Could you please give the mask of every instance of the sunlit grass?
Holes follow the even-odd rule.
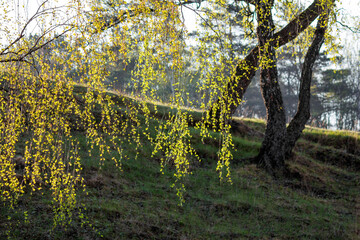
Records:
[[[296,158],[289,162],[290,169],[301,174],[302,179],[291,179],[285,184],[274,180],[264,171],[242,160],[257,155],[262,140],[235,136],[233,140],[235,147],[233,151],[234,159],[231,170],[233,184],[220,181],[216,170],[219,133],[210,132],[212,137],[202,140],[199,130],[191,127],[191,142],[201,159],[201,163],[192,158],[191,174],[184,179],[186,189],[184,206],[180,207],[178,198],[174,189],[169,186],[174,179],[174,168],[170,163],[165,167],[164,174],[160,173],[159,155],[151,156],[153,147],[145,137],[141,135],[141,147],[137,149],[125,140],[122,146],[126,152],[127,158],[122,161],[122,172],[110,158],[115,151],[106,156],[104,163],[100,169],[96,149],[92,157],[88,157],[88,145],[83,131],[74,131],[72,136],[78,140],[83,168],[82,172],[85,179],[86,191],[78,193],[79,205],[77,210],[84,213],[85,219],[76,218],[68,228],[52,227],[52,212],[50,192],[27,194],[20,200],[16,210],[11,210],[3,206],[0,207],[0,239],[47,239],[102,239],[137,239],[269,239],[273,238],[286,239],[350,239],[354,236],[355,222],[354,202],[359,193],[358,186],[360,179],[359,173],[339,164],[316,159],[314,154],[320,151],[330,158],[330,154],[337,154],[340,150],[314,142],[302,139],[298,147],[299,151]],[[264,121],[252,119],[240,119],[250,126],[259,130],[265,127]],[[306,129],[306,135],[322,137],[320,129],[313,132]],[[328,136],[325,132],[323,137],[334,136],[335,139],[349,136],[344,133],[338,135],[331,132]],[[159,120],[153,118],[151,123],[154,127]],[[26,222],[24,215],[25,210],[28,214]],[[152,130],[151,134],[155,136],[156,132]],[[21,143],[17,148],[24,148]]]

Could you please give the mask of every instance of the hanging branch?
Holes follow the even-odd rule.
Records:
[[[233,114],[240,103],[251,81],[254,76],[259,64],[258,58],[259,52],[259,47],[257,44],[245,58],[238,63],[235,73],[231,81],[227,85],[227,89],[211,107],[208,111],[211,118],[215,121],[219,121],[220,115],[220,107],[222,101],[225,105],[230,110],[229,117]],[[293,40],[311,24],[324,10],[321,6],[321,0],[314,0],[314,2],[305,10],[296,17],[282,29],[278,32],[274,34],[275,48],[278,48]]]

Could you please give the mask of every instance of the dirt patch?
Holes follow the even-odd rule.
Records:
[[[97,173],[93,173],[90,177],[91,178],[85,179],[85,184],[90,187],[98,189],[101,189],[105,184],[105,179],[103,175]]]

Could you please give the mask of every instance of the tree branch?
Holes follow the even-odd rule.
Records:
[[[244,94],[256,72],[258,68],[259,47],[257,44],[244,59],[240,61],[236,68],[235,74],[227,85],[227,89],[210,108],[208,111],[210,118],[215,121],[219,121],[220,115],[220,106],[226,106],[226,108],[230,110],[229,117],[235,112],[242,99]],[[274,34],[275,47],[278,48],[293,40],[311,24],[324,10],[321,4],[321,0],[314,0],[312,4],[283,28],[278,32]]]
[[[71,19],[67,19],[63,24],[58,24],[51,27],[42,33],[29,48],[21,48],[16,51],[10,51],[10,49],[22,39],[25,37],[25,33],[30,23],[40,16],[50,14],[52,14],[52,11],[59,9],[63,7],[57,7],[49,8],[41,10],[44,5],[49,1],[45,0],[39,6],[36,11],[26,22],[22,28],[18,37],[7,46],[1,50],[0,55],[0,63],[15,62],[25,62],[29,64],[32,63],[25,58],[33,53],[49,44],[74,28],[74,26],[65,23]],[[39,44],[41,40],[45,38],[46,35],[58,28],[65,26],[71,26],[60,34],[48,40],[41,44]]]
[[[9,49],[23,38],[25,34],[24,34],[29,24],[41,13],[40,10],[48,0],[46,0],[39,6],[35,13],[25,24],[20,33],[18,38],[17,38],[6,47],[0,52],[0,56],[7,54],[6,51],[10,50]]]
[[[286,138],[285,153],[287,158],[291,157],[292,150],[295,145],[296,141],[299,139],[307,121],[309,120],[310,116],[310,98],[311,94],[310,90],[311,86],[313,70],[313,66],[316,60],[319,55],[320,49],[324,41],[328,22],[328,13],[320,16],[316,27],[314,39],[305,56],[301,74],[300,83],[300,88],[298,106],[297,112],[287,127]]]

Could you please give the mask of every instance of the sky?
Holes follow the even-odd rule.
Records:
[[[341,0],[336,4],[339,8],[339,15],[337,16],[337,20],[343,22],[349,22],[349,16],[357,17],[359,23],[360,21],[360,0]],[[358,40],[360,37],[360,33],[354,34],[349,30],[343,27],[343,28],[340,32],[340,34],[336,34],[340,43],[345,46],[344,50],[348,55],[352,55],[360,52],[360,41]],[[196,21],[198,18],[192,11],[184,7],[183,11],[185,18],[185,23],[187,27],[190,32],[196,30]],[[309,6],[313,0],[293,0],[305,5],[305,6]],[[193,8],[197,9],[194,3]],[[336,26],[340,26],[339,24]]]
[[[339,0],[341,4],[337,4],[342,7],[340,12],[345,14],[349,13],[354,16],[359,16],[360,14],[360,0]],[[5,1],[11,1],[15,3],[15,5],[24,6],[28,9],[28,13],[24,13],[29,16],[36,11],[37,6],[43,2],[45,0],[0,0],[0,2]],[[190,10],[184,7],[183,11],[185,18],[185,22],[188,28],[191,30],[195,29],[196,15]],[[72,0],[51,0],[48,2],[56,2],[56,5],[66,5],[70,1]],[[303,4],[308,5],[313,1],[311,0],[292,0]],[[192,7],[196,9],[196,5],[192,3]]]
[[[0,2],[11,2],[15,7],[15,12],[17,12],[16,16],[17,15],[24,18],[28,18],[32,16],[35,12],[37,8],[44,0],[0,0]],[[341,7],[340,8],[338,20],[343,21],[350,13],[350,15],[358,17],[360,22],[360,0],[340,0],[341,4],[337,4]],[[338,37],[340,41],[345,45],[348,50],[348,54],[355,52],[359,52],[360,48],[360,41],[357,40],[360,34],[354,34],[347,30],[348,31],[341,31]],[[196,30],[196,14],[183,6],[182,10],[184,15],[185,24],[189,32]],[[48,0],[57,5],[66,5],[73,0]],[[308,6],[313,0],[293,0]],[[30,28],[31,30],[37,28],[34,23]],[[195,6],[188,5],[196,9],[196,5],[192,4]],[[20,9],[23,7],[26,11]]]

